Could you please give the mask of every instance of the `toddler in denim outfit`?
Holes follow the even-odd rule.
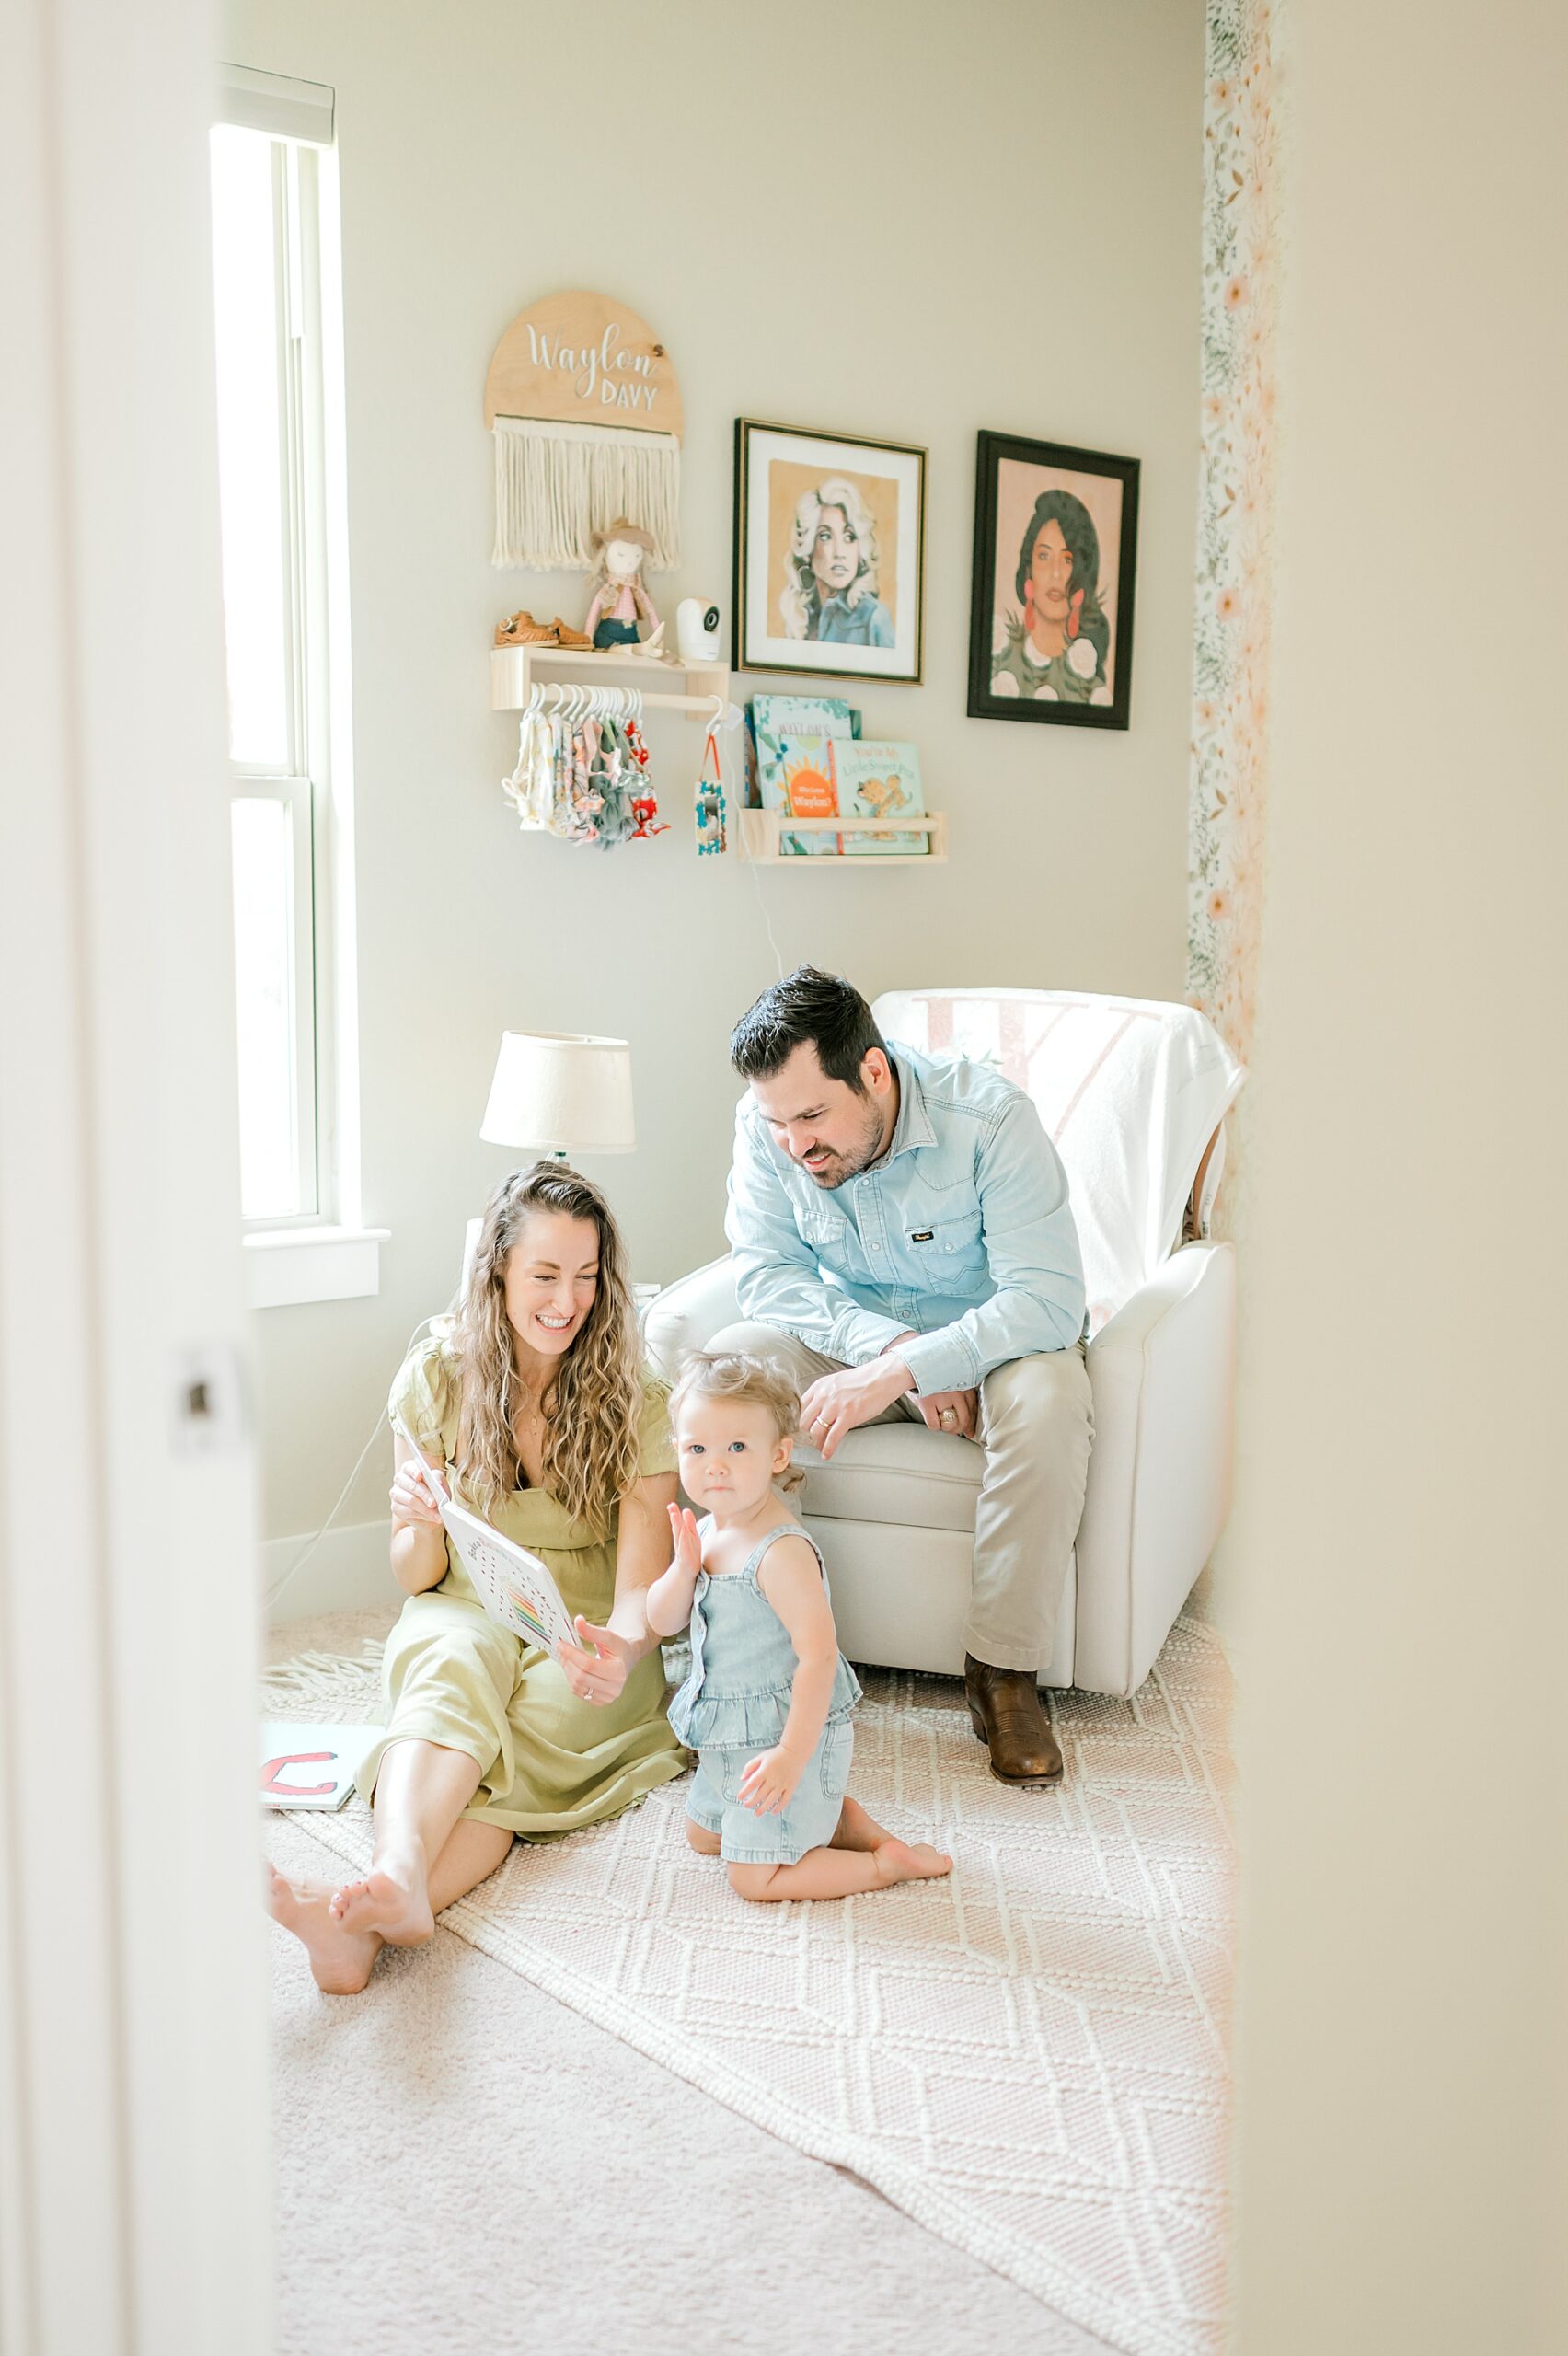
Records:
[[[698,1354],[686,1365],[671,1402],[684,1488],[708,1512],[704,1520],[671,1506],[675,1560],[647,1594],[648,1625],[656,1634],[672,1635],[689,1623],[693,1665],[669,1712],[673,1730],[699,1753],[687,1808],[687,1836],[694,1849],[723,1858],[732,1886],[744,1898],[760,1900],[836,1897],[949,1873],[952,1861],[931,1846],[900,1842],[847,1794],[859,1682],[837,1646],[825,1574],[816,1544],[790,1512],[781,1491],[799,1484],[789,1464],[801,1403],[787,1377],[771,1362],[738,1354]]]

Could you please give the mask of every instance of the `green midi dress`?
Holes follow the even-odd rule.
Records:
[[[620,1696],[603,1707],[577,1698],[551,1654],[525,1644],[488,1617],[449,1539],[447,1574],[434,1588],[409,1598],[386,1644],[384,1664],[385,1735],[359,1767],[356,1787],[369,1799],[386,1748],[399,1739],[421,1738],[466,1752],[481,1769],[480,1784],[466,1816],[504,1827],[531,1842],[551,1840],[623,1812],[692,1763],[667,1723],[665,1673],[658,1646],[631,1669]],[[548,1563],[570,1611],[603,1626],[614,1605],[618,1507],[605,1539],[597,1539],[546,1490],[524,1487],[489,1516],[496,1529]],[[456,1360],[443,1339],[419,1344],[393,1381],[390,1403],[421,1444],[441,1444],[450,1463],[457,1450],[460,1385]],[[639,1476],[673,1472],[676,1463],[664,1386],[645,1372]]]

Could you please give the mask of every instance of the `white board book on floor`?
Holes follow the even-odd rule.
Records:
[[[578,1646],[574,1623],[548,1565],[443,1493],[423,1453],[399,1416],[392,1415],[393,1428],[411,1451],[431,1498],[488,1614],[527,1644],[558,1653],[560,1645]]]
[[[260,1727],[261,1751],[259,1794],[262,1806],[276,1809],[340,1809],[353,1791],[356,1767],[384,1733],[381,1726],[360,1723],[349,1725],[265,1720]]]

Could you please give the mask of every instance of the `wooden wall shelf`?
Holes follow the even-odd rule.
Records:
[[[562,685],[589,684],[603,678],[606,685],[641,689],[648,703],[656,708],[685,708],[700,712],[716,697],[728,704],[731,673],[725,664],[689,665],[615,653],[543,645],[492,647],[490,662],[490,706],[495,710],[521,710],[526,704],[534,680],[559,680]]]
[[[741,839],[744,856],[755,862],[813,871],[835,866],[867,872],[895,866],[929,867],[948,860],[946,814],[891,819],[870,817],[797,817],[779,811],[743,808],[739,814]],[[925,833],[930,841],[928,852],[836,852],[801,855],[780,850],[780,834],[787,831],[791,834]]]

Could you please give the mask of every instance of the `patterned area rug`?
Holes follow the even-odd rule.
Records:
[[[1012,1793],[990,1777],[955,1680],[872,1669],[857,1722],[855,1795],[903,1837],[932,1839],[955,1855],[952,1877],[835,1902],[749,1907],[683,1837],[685,1782],[663,1787],[619,1821],[545,1848],[516,1846],[500,1872],[441,1919],[455,1934],[804,2153],[852,2170],[916,2219],[1132,2356],[1209,2356],[1222,2340],[1228,1999],[1232,1936],[1228,1670],[1213,1632],[1184,1619],[1130,1703],[1070,1692],[1051,1699],[1068,1773],[1057,1792]],[[378,1700],[374,1644],[350,1657],[306,1653],[268,1674],[267,1714],[372,1718]],[[341,1815],[295,1819],[351,1866],[368,1859],[369,1816],[356,1799]]]

